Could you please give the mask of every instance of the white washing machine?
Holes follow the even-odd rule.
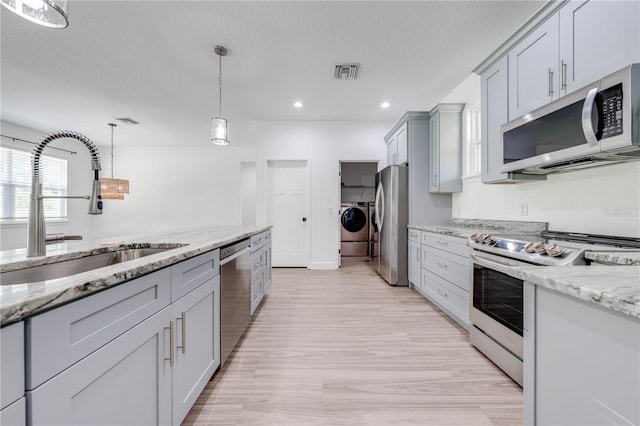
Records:
[[[342,205],[340,213],[341,231],[341,256],[368,256],[369,234],[369,220],[368,207],[366,203],[351,203]]]

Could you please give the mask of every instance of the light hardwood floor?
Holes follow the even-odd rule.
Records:
[[[376,273],[372,263],[347,258],[338,271],[311,271],[304,269],[274,269],[272,286],[267,297],[255,313],[251,324],[224,367],[215,374],[182,425],[500,425],[522,423],[522,390],[470,344],[466,332],[413,290],[388,286]]]

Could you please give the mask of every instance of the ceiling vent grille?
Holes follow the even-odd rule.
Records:
[[[335,64],[334,77],[335,79],[348,80],[355,80],[357,75],[359,64]]]

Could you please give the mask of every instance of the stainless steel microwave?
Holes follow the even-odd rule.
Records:
[[[610,164],[633,160],[640,160],[640,64],[633,64],[512,121],[501,126],[502,152],[502,172],[515,172],[529,174],[545,174]]]

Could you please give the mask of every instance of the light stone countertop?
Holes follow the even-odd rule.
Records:
[[[596,304],[633,317],[640,318],[640,266],[611,266],[600,265],[596,266],[577,266],[516,268],[520,278],[535,284],[584,301]]]
[[[152,272],[206,252],[270,229],[272,226],[211,226],[119,237],[85,242],[81,240],[47,246],[47,256],[27,259],[25,249],[11,250],[0,252],[0,271],[2,272],[82,257],[123,248],[167,247],[171,250],[62,278],[25,284],[7,285],[0,285],[0,325],[16,321],[28,316]],[[173,248],[183,243],[183,247]]]
[[[587,251],[585,254],[585,258],[595,262],[616,265],[636,266],[640,266],[640,251]]]
[[[472,234],[477,233],[510,234],[524,234],[539,235],[542,231],[547,229],[547,222],[541,222],[510,221],[502,220],[472,219],[462,218],[452,218],[448,225],[429,225],[425,226],[409,225],[408,228],[463,238],[469,238]]]

